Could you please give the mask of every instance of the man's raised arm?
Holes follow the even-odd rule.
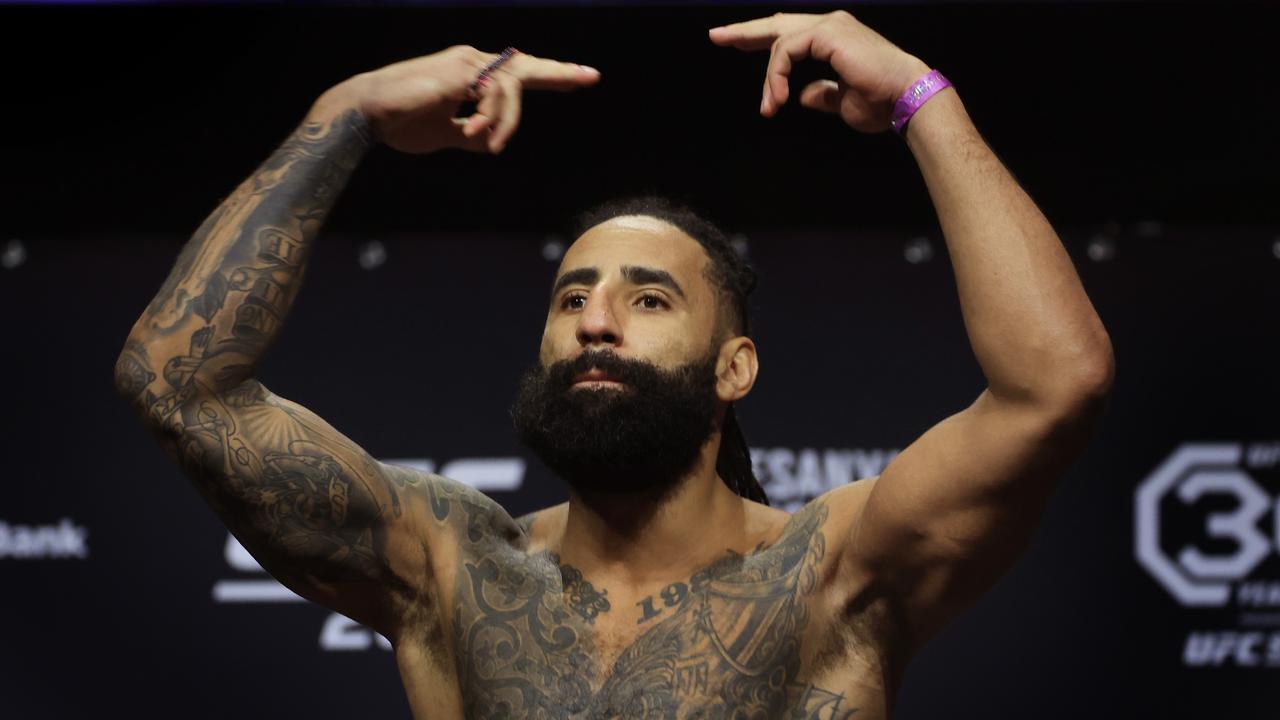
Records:
[[[381,464],[306,408],[272,394],[255,377],[255,369],[296,298],[311,247],[323,221],[356,165],[376,140],[406,152],[423,153],[449,147],[498,153],[517,127],[522,88],[570,89],[595,82],[599,75],[576,66],[517,54],[472,88],[479,72],[498,56],[461,46],[357,76],[333,88],[316,102],[301,125],[269,159],[214,211],[185,246],[164,286],[133,327],[116,366],[116,387],[141,415],[231,531],[267,570],[295,591],[392,636],[404,608],[425,602],[430,569],[422,487],[436,478]],[[459,105],[467,99],[477,99],[477,111],[464,121],[453,119]]]
[[[954,89],[945,89],[926,102],[906,125],[905,139],[919,165],[936,208],[954,266],[965,324],[989,386],[970,407],[939,423],[901,453],[868,488],[854,486],[834,494],[865,495],[865,503],[844,503],[858,511],[841,552],[848,576],[859,578],[857,591],[888,594],[904,612],[911,648],[917,648],[991,585],[1024,549],[1056,480],[1082,448],[1111,384],[1114,363],[1110,343],[1054,230],[977,133]],[[779,15],[711,30],[712,41],[745,49],[772,49],[760,112],[773,116],[790,95],[787,79],[793,63],[807,56],[831,63],[841,80],[813,82],[799,93],[802,106],[838,114],[852,127],[863,132],[887,131],[896,99],[930,71],[928,65],[898,48],[846,12],[823,15]]]

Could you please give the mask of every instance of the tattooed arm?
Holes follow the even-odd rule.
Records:
[[[307,409],[270,393],[253,375],[297,294],[311,246],[336,197],[375,138],[403,151],[420,153],[450,147],[497,153],[516,129],[521,85],[565,89],[594,81],[596,76],[572,65],[520,55],[478,91],[477,112],[464,122],[453,118],[477,72],[495,56],[466,47],[457,47],[354,77],[321,96],[297,131],[202,224],[187,244],[159,293],[135,324],[116,365],[116,387],[140,413],[236,537],[275,576],[297,592],[392,636],[404,609],[429,596],[429,526],[421,522],[428,502],[422,488],[434,479],[380,463]]]
[[[369,126],[357,111],[329,112],[321,105],[206,221],[187,244],[166,283],[136,324],[117,365],[117,386],[139,410],[229,529],[273,575],[297,592],[387,633],[394,597],[407,602],[422,583],[425,551],[403,516],[403,503],[383,469],[356,445],[302,407],[271,394],[254,376],[254,369],[295,299],[313,241],[338,192],[371,144]]]

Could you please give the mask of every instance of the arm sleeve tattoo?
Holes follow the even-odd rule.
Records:
[[[141,415],[231,531],[270,572],[295,591],[385,632],[397,599],[417,592],[417,574],[425,572],[425,549],[406,514],[402,498],[417,491],[425,478],[384,466],[307,409],[272,394],[253,376],[256,366],[296,297],[312,242],[343,186],[371,143],[368,127],[355,111],[321,122],[304,122],[271,157],[210,215],[183,249],[169,277],[135,325],[116,364],[116,388]]]

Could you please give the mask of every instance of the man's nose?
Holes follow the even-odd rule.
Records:
[[[622,329],[618,322],[608,297],[604,293],[594,292],[587,296],[586,303],[580,315],[576,333],[579,343],[584,346],[604,344],[617,346],[622,340]]]

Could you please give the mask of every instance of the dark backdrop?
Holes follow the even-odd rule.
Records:
[[[522,130],[503,156],[373,154],[357,174],[316,251],[303,295],[260,375],[272,390],[312,408],[377,456],[450,466],[484,484],[515,514],[561,499],[560,487],[513,439],[505,413],[520,371],[534,359],[562,225],[575,209],[623,192],[655,190],[693,201],[740,236],[763,277],[754,305],[763,376],[740,414],[766,487],[785,505],[877,469],[898,449],[981,391],[981,376],[968,348],[937,223],[910,155],[894,136],[860,137],[831,118],[790,107],[770,122],[755,115],[765,57],[710,47],[705,27],[761,14],[761,8],[355,9],[162,8],[4,9],[0,14],[5,84],[0,170],[6,403],[0,524],[0,716],[43,719],[116,712],[137,717],[408,717],[392,657],[371,636],[321,608],[281,597],[228,545],[226,532],[111,390],[111,366],[128,330],[198,221],[289,132],[318,92],[349,74],[463,41],[493,51],[506,45],[601,67],[603,84],[573,96],[531,96]],[[1280,232],[1275,183],[1277,97],[1269,88],[1275,6],[1146,4],[867,6],[858,17],[949,75],[984,134],[1060,230],[1115,344],[1119,367],[1114,399],[1095,442],[1063,482],[1030,549],[1008,577],[915,660],[899,698],[900,718],[1275,717],[1280,698],[1279,602],[1242,601],[1241,588],[1280,586],[1280,480],[1267,452],[1276,446]],[[1137,489],[1188,442],[1241,445],[1250,459],[1234,465],[1272,504],[1245,524],[1274,547],[1242,575],[1184,581],[1230,583],[1231,601],[1212,607],[1186,606],[1135,557]],[[1242,547],[1209,531],[1207,518],[1239,508],[1239,493],[1221,492],[1194,502],[1160,499],[1162,553],[1174,558],[1185,545],[1227,557]],[[18,534],[63,525],[47,553],[19,549]],[[1186,649],[1202,633],[1225,652],[1218,663]],[[1251,648],[1251,632],[1278,649]]]

